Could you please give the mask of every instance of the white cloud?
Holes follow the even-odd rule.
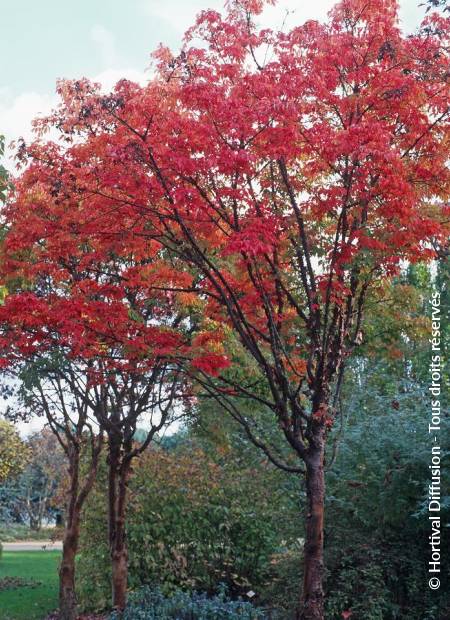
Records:
[[[209,8],[221,11],[225,2],[216,0],[191,0],[187,3],[186,0],[173,0],[169,1],[153,0],[142,0],[141,7],[143,13],[149,17],[153,24],[155,18],[168,22],[170,26],[182,34],[194,23],[196,15],[201,11]]]
[[[328,12],[335,3],[331,0],[316,0],[313,2],[299,2],[299,0],[281,0],[274,6],[267,6],[260,19],[261,25],[273,28],[275,31],[281,28],[285,20],[285,29],[301,24],[312,19],[321,21],[325,18]]]
[[[11,158],[13,152],[8,146],[11,142],[23,137],[27,142],[33,138],[32,125],[33,119],[49,114],[59,101],[56,94],[51,95],[34,92],[24,92],[14,98],[6,88],[0,91],[0,117],[1,121],[0,132],[5,136],[7,148],[7,159],[6,166],[11,170],[13,165]],[[109,91],[119,79],[125,78],[143,84],[149,79],[150,75],[133,68],[108,69],[91,78],[95,82],[99,82],[105,91]]]
[[[31,120],[35,117],[49,112],[56,102],[56,95],[41,94],[34,92],[23,93],[13,98],[7,95],[2,97],[4,103],[0,102],[1,131],[4,132],[7,139],[16,139],[19,137],[30,138],[32,133],[31,126]]]
[[[11,169],[13,165],[11,158],[13,152],[8,146],[11,141],[15,141],[19,138],[23,138],[28,142],[32,137],[32,120],[39,116],[47,115],[57,103],[57,99],[56,95],[41,94],[34,92],[28,92],[12,97],[7,91],[3,91],[0,102],[1,133],[5,135],[7,149],[6,154],[7,159],[6,166]]]
[[[223,12],[224,0],[192,0],[188,3],[184,0],[173,0],[162,2],[158,0],[141,0],[140,4],[142,12],[151,18],[153,26],[155,18],[163,20],[182,35],[194,23],[196,15],[202,10],[210,8]],[[284,22],[286,28],[301,24],[310,19],[319,20],[324,20],[331,9],[336,4],[336,0],[316,0],[312,2],[297,0],[279,0],[275,6],[267,6],[259,19],[259,23],[265,27],[270,27],[276,30],[281,28]],[[411,31],[415,29],[423,16],[423,7],[418,7],[413,0],[401,0],[400,5],[400,17],[406,31]]]
[[[133,68],[126,69],[107,69],[91,79],[95,82],[99,82],[105,91],[111,90],[116,83],[121,79],[127,79],[143,85],[150,79],[150,73],[146,73]]]
[[[116,64],[117,60],[117,55],[114,35],[102,25],[95,25],[91,30],[90,37],[96,46],[102,62],[106,66],[111,66]]]

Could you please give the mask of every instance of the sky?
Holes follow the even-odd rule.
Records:
[[[122,77],[144,82],[149,65],[151,53],[161,41],[173,49],[179,48],[184,31],[192,24],[197,13],[206,8],[223,9],[224,0],[104,0],[78,0],[74,3],[54,0],[0,0],[2,36],[0,40],[0,56],[2,60],[0,87],[0,134],[4,133],[8,142],[19,137],[30,138],[31,119],[48,112],[56,104],[55,87],[56,79],[86,77],[100,81],[107,89]],[[289,13],[287,24],[292,26],[310,19],[323,19],[333,4],[333,0],[279,0],[277,7],[270,7],[261,18],[261,24],[276,28],[281,26],[287,9]],[[401,18],[405,30],[412,31],[418,24],[423,14],[423,7],[417,7],[421,0],[401,0]]]
[[[180,46],[184,32],[193,23],[197,13],[208,8],[222,10],[224,2],[219,0],[79,0],[72,2],[57,0],[0,0],[2,35],[0,39],[1,76],[0,83],[0,133],[5,135],[7,143],[20,137],[30,138],[32,118],[48,113],[57,102],[55,87],[57,79],[87,77],[101,82],[107,90],[121,77],[144,82],[150,65],[150,54],[161,42],[175,50]],[[279,0],[277,5],[268,9],[260,19],[261,26],[280,28],[289,10],[286,27],[298,25],[309,19],[323,19],[334,4],[334,0]],[[417,7],[421,0],[400,0],[400,14],[404,30],[411,32],[416,28],[424,14],[423,7]],[[22,435],[42,427],[42,420],[35,420],[21,427]],[[6,160],[6,166],[12,169],[12,164]]]

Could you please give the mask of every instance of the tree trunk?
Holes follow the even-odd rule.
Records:
[[[75,560],[77,551],[79,535],[80,515],[76,510],[77,514],[72,514],[71,523],[71,527],[66,529],[64,534],[62,559],[59,571],[59,620],[74,620],[76,616],[75,570]]]
[[[128,556],[125,544],[121,548],[118,544],[116,548],[113,549],[111,554],[112,566],[112,580],[113,602],[114,608],[119,611],[123,611],[126,605],[127,597],[128,565]]]
[[[78,504],[79,478],[79,451],[77,447],[71,446],[68,451],[69,463],[68,473],[69,473],[70,482],[66,512],[66,523],[63,540],[63,547],[62,558],[59,573],[59,616],[60,620],[74,620],[76,616],[75,568],[75,560],[78,547],[81,508]]]
[[[102,442],[100,435],[95,446],[93,447],[92,458],[89,469],[80,486],[80,447],[71,445],[68,449],[70,482],[64,532],[62,559],[59,571],[59,620],[75,620],[76,615],[75,564],[78,547],[82,507],[94,484]]]
[[[324,440],[323,433],[320,433],[306,460],[306,485],[307,503],[304,554],[304,576],[303,591],[300,611],[298,616],[299,620],[324,620],[324,615],[323,571],[324,567],[323,549],[324,509],[325,484],[324,475]]]
[[[38,518],[33,515],[30,515],[29,520],[30,529],[33,531],[38,532],[40,529],[40,527]]]
[[[123,462],[120,455],[120,446],[115,446],[110,443],[109,466],[109,538],[112,575],[112,602],[114,609],[121,611],[125,608],[127,597],[128,569],[128,552],[126,542],[125,519],[126,521],[127,489],[128,478],[130,469],[128,464]]]

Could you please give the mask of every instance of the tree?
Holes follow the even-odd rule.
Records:
[[[58,364],[41,364],[42,377],[36,393],[31,394],[29,384],[26,399],[28,407],[36,413],[43,409],[51,428],[66,452],[69,465],[69,482],[66,525],[63,546],[63,558],[60,569],[60,594],[59,617],[67,620],[76,616],[75,579],[75,558],[77,551],[83,507],[96,479],[99,460],[105,436],[107,440],[107,461],[108,467],[107,490],[108,537],[112,570],[112,599],[114,607],[121,610],[126,604],[128,565],[128,553],[125,535],[125,524],[128,499],[128,487],[132,462],[151,442],[155,434],[173,419],[171,406],[175,395],[176,378],[172,378],[171,393],[160,394],[169,384],[164,375],[167,370],[154,367],[151,375],[126,372],[102,375],[101,384],[92,383],[94,369],[91,361],[88,368],[60,359]],[[148,424],[143,442],[137,446],[133,439],[138,421]]]
[[[0,483],[2,484],[9,478],[16,476],[22,472],[25,467],[30,455],[28,447],[21,439],[19,434],[13,425],[7,421],[0,419]]]
[[[120,609],[125,606],[127,582],[127,550],[125,540],[125,517],[127,498],[127,488],[132,459],[148,446],[154,435],[172,419],[172,402],[175,395],[176,376],[158,361],[148,372],[145,368],[106,369],[104,362],[108,348],[103,339],[102,360],[67,358],[67,346],[64,357],[53,341],[50,350],[41,344],[39,353],[32,355],[27,346],[40,334],[48,330],[48,315],[43,315],[28,333],[23,323],[22,305],[18,313],[14,304],[21,301],[19,292],[13,299],[7,297],[4,309],[3,320],[4,338],[7,342],[5,353],[9,356],[8,373],[25,380],[21,385],[22,400],[29,411],[46,416],[51,429],[63,447],[68,459],[69,482],[67,512],[60,577],[60,618],[75,618],[76,605],[75,594],[75,559],[78,543],[82,507],[95,479],[97,466],[104,435],[108,438],[109,534],[111,558],[113,569],[113,605]],[[136,446],[132,441],[139,420],[150,425],[143,444]],[[25,360],[26,366],[25,372],[19,373],[19,356]],[[80,470],[82,453],[91,455],[85,460],[84,473]],[[32,357],[36,358],[31,373],[29,368]],[[20,344],[14,338],[19,334]],[[53,338],[62,334],[53,333]]]
[[[23,519],[28,521],[30,529],[38,531],[42,528],[44,521],[50,520],[53,512],[53,501],[64,471],[64,454],[55,436],[47,428],[33,434],[26,440],[30,453],[30,459],[18,482],[21,492],[16,499],[17,511],[21,514]]]
[[[0,165],[0,203],[4,203],[6,194],[6,191],[8,187],[8,174],[6,170],[3,165]],[[4,136],[0,135],[0,157],[3,157],[4,153]]]
[[[35,159],[15,184],[15,190],[5,211],[6,233],[3,251],[2,274],[10,292],[0,310],[2,361],[9,373],[22,379],[29,410],[37,409],[46,416],[52,429],[66,447],[72,481],[69,496],[70,517],[66,531],[67,555],[61,575],[61,614],[74,614],[74,565],[82,504],[92,485],[103,433],[108,441],[109,489],[109,533],[111,560],[113,568],[113,605],[119,609],[125,607],[127,580],[127,551],[125,537],[125,520],[128,482],[132,460],[149,445],[155,435],[174,418],[173,402],[184,388],[177,365],[180,359],[189,358],[190,351],[185,309],[178,298],[165,288],[187,278],[164,261],[156,244],[143,238],[140,242],[134,237],[131,244],[121,221],[117,221],[107,235],[97,229],[76,193],[58,193],[62,187],[53,175],[62,164],[57,152],[51,145],[44,157]],[[85,484],[79,486],[80,451],[86,434],[91,438],[91,467],[85,477]],[[138,446],[133,441],[138,423],[146,423],[146,439]],[[201,362],[205,347],[196,346],[196,360]],[[100,428],[99,437],[94,436],[94,427]],[[30,368],[29,377],[22,369]]]
[[[93,485],[103,444],[103,432],[95,428],[89,415],[90,393],[88,379],[80,366],[62,357],[44,350],[38,355],[19,355],[5,373],[6,383],[20,382],[14,393],[15,407],[9,408],[8,415],[16,420],[38,416],[46,417],[48,428],[34,438],[33,444],[36,454],[44,453],[33,465],[32,473],[38,465],[45,480],[45,488],[54,495],[64,488],[65,516],[62,557],[59,570],[59,617],[63,620],[72,620],[76,614],[75,565],[80,529],[82,507]],[[77,391],[70,390],[71,385],[77,384]],[[67,469],[67,478],[63,479],[63,469]],[[52,464],[52,468],[44,466],[47,461]],[[84,467],[80,468],[83,455]]]
[[[158,432],[175,420],[173,406],[178,387],[178,373],[156,366],[152,375],[133,376],[115,384],[106,397],[106,407],[97,418],[108,437],[108,529],[109,545],[112,568],[112,599],[114,607],[121,611],[125,607],[128,578],[128,549],[126,541],[126,518],[129,495],[128,486],[132,471],[133,460],[146,450]],[[137,444],[133,440],[137,425],[140,420],[145,420],[147,425],[144,442]]]
[[[368,306],[365,320],[368,342],[350,362],[343,390],[341,410],[347,421],[344,429],[336,429],[335,436],[341,435],[336,460],[327,473],[328,500],[327,505],[327,618],[338,618],[343,609],[350,609],[355,617],[374,618],[404,618],[409,620],[448,615],[449,599],[447,592],[429,592],[425,596],[420,585],[427,579],[427,565],[420,560],[426,555],[430,532],[428,523],[429,445],[422,435],[429,405],[429,372],[430,302],[433,292],[440,291],[442,298],[442,309],[448,307],[444,300],[445,285],[424,265],[410,265],[390,287],[389,299],[380,310],[375,302]],[[441,499],[442,517],[445,521],[450,505],[448,493],[443,492]],[[444,415],[442,419],[443,437],[448,433],[449,420]],[[448,487],[443,478],[442,489]],[[449,456],[442,454],[443,463]],[[438,272],[446,265],[441,262]]]
[[[346,360],[364,339],[363,320],[367,296],[398,272],[402,261],[430,260],[448,242],[448,109],[448,21],[436,15],[428,18],[433,29],[405,38],[398,27],[397,6],[393,0],[344,0],[333,9],[326,24],[309,22],[286,33],[258,30],[254,21],[265,3],[257,0],[230,1],[225,18],[215,11],[204,11],[187,35],[183,52],[176,57],[163,47],[156,53],[156,75],[145,88],[122,79],[108,97],[87,80],[60,83],[61,107],[38,125],[39,129],[58,128],[67,146],[62,154],[54,144],[35,144],[24,151],[42,163],[38,177],[52,176],[54,197],[75,196],[77,213],[96,214],[91,223],[98,236],[107,236],[119,225],[128,242],[152,241],[187,278],[165,289],[174,295],[194,295],[207,319],[229,331],[230,357],[247,360],[249,381],[236,381],[228,358],[214,352],[218,335],[207,329],[196,342],[212,351],[191,364],[203,389],[222,404],[277,466],[305,477],[307,501],[303,591],[298,616],[304,620],[323,619],[323,588],[324,460],[326,440],[334,421]],[[274,424],[290,453],[287,459],[260,435],[256,422],[241,414],[231,395],[253,400],[272,412]]]
[[[47,428],[41,431],[34,433],[25,440],[27,451],[27,458],[19,475],[8,478],[1,487],[3,517],[6,521],[26,524],[31,530],[40,531],[43,526],[55,519],[55,515],[63,511],[57,491],[64,477],[64,455],[54,435]]]

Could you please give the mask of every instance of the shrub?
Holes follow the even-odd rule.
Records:
[[[202,450],[196,449],[184,452],[178,449],[173,451],[152,450],[144,454],[136,463],[134,475],[130,483],[130,498],[127,523],[127,538],[129,550],[129,586],[134,589],[144,584],[156,584],[167,594],[178,589],[203,591],[214,595],[220,583],[224,583],[233,598],[252,590],[260,595],[269,579],[272,568],[270,560],[279,543],[273,507],[277,505],[276,494],[270,481],[273,469],[242,468],[238,471],[232,470],[232,465],[213,462]],[[102,466],[93,495],[87,501],[78,567],[78,581],[80,600],[86,609],[101,609],[108,606],[110,586],[105,490],[106,476]]]
[[[424,418],[428,405],[426,384],[413,383],[408,379],[398,379],[392,369],[387,372],[385,363],[379,366],[373,364],[365,369],[363,386],[352,391],[347,400],[347,410],[350,417],[336,462],[327,479],[328,497],[326,512],[326,617],[330,620],[341,620],[343,610],[351,610],[351,620],[439,620],[450,617],[450,595],[445,588],[435,591],[428,589],[429,527],[427,498],[429,479],[429,446],[423,435]],[[443,492],[441,499],[441,523],[448,523],[450,515],[450,497]],[[442,452],[442,488],[448,488],[449,452]],[[441,583],[450,579],[450,569],[446,564],[442,568]],[[443,536],[441,553],[449,555],[450,541]],[[448,419],[442,418],[442,437],[450,431]]]
[[[213,597],[209,597],[204,593],[188,593],[177,589],[168,597],[163,594],[161,590],[145,587],[132,595],[124,613],[120,616],[121,620],[257,620],[266,618],[264,612],[254,607],[251,603],[240,600],[234,601],[226,598],[224,589]],[[109,617],[113,620],[118,620],[119,616],[114,613]]]

